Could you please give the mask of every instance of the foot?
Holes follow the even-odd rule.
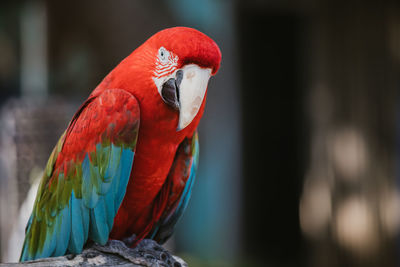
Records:
[[[125,238],[122,240],[127,247],[132,247],[132,245],[133,245],[136,238],[136,235],[134,234],[130,237]]]

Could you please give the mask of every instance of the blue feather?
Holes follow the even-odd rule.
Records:
[[[81,252],[84,244],[86,242],[87,234],[85,239],[85,231],[88,229],[85,229],[85,225],[82,212],[82,200],[75,197],[75,195],[74,191],[72,191],[71,198],[71,222],[72,226],[71,231],[71,235],[68,247],[69,252],[74,253],[76,254]]]
[[[28,252],[28,245],[24,243],[22,250],[21,256],[21,260],[24,261],[28,261],[33,259]]]
[[[188,159],[186,163],[187,165],[191,164],[189,177],[187,181],[181,196],[178,204],[176,208],[171,211],[170,210],[170,214],[156,225],[149,236],[149,238],[155,238],[161,243],[163,243],[172,235],[174,227],[178,220],[180,219],[188,205],[190,198],[193,186],[195,179],[198,162],[199,154],[199,146],[197,136],[196,134],[193,139],[194,145],[192,149],[192,160]]]
[[[115,204],[114,205],[115,198],[115,194],[114,190],[111,189],[104,197],[105,209],[106,209],[107,217],[106,216],[107,224],[109,229],[112,229],[115,215],[116,215]],[[115,180],[112,182],[115,183]]]
[[[110,172],[113,172],[115,176],[121,178],[116,180],[113,186],[114,190],[114,210],[117,211],[121,204],[126,191],[126,189],[129,179],[130,173],[132,166],[134,156],[134,152],[130,149],[118,147],[119,146],[112,145],[112,149],[109,166],[111,167]]]
[[[112,229],[109,229],[106,220],[106,213],[105,209],[104,202],[103,200],[99,200],[95,208],[90,210],[90,238],[94,241],[100,244],[104,245],[107,241],[109,232]]]
[[[98,166],[93,166],[87,154],[82,163],[82,199],[78,199],[73,189],[71,193],[69,204],[62,209],[54,212],[54,221],[47,229],[43,249],[36,251],[34,255],[29,255],[27,245],[24,246],[21,259],[28,260],[39,258],[64,255],[67,250],[72,253],[80,253],[84,245],[89,237],[96,242],[100,244],[105,244],[113,225],[114,218],[124,197],[132,166],[134,153],[131,149],[127,149],[111,144],[110,148],[102,151],[109,154],[109,160],[106,168],[103,173]],[[59,174],[58,186],[61,187],[65,182],[63,173]],[[29,231],[32,221],[32,215],[26,229]],[[100,173],[104,174],[103,178]],[[98,146],[98,150],[102,149]]]
[[[28,246],[26,242],[24,242],[21,254],[21,259],[28,260],[34,259],[29,255],[28,250]],[[33,213],[32,213],[28,221],[27,225],[25,229],[25,231],[27,234],[30,230],[32,224],[33,218]]]
[[[69,205],[59,212],[58,216],[56,217],[55,230],[53,233],[53,238],[55,237],[57,238],[56,247],[53,256],[60,256],[65,254],[69,241],[71,229],[71,214],[70,205]]]
[[[90,200],[90,196],[93,190],[93,188],[90,177],[90,161],[88,155],[86,155],[82,163],[82,197],[84,201],[85,206],[89,208],[93,208],[92,207]]]
[[[194,148],[195,154],[194,154],[191,168],[190,172],[190,176],[186,184],[180,201],[178,207],[175,212],[175,216],[180,217],[184,212],[189,202],[192,191],[193,186],[195,179],[197,169],[199,154],[199,146],[198,141],[199,140],[195,139],[195,146]]]
[[[87,122],[81,120],[80,116],[89,105],[97,105],[96,108],[108,108],[95,98],[90,98],[75,115],[66,132],[59,141],[50,158],[40,186],[34,208],[26,229],[26,236],[20,261],[24,261],[43,257],[64,255],[67,251],[79,254],[89,237],[100,244],[105,244],[113,225],[114,219],[125,194],[132,167],[139,124],[139,114],[129,112],[128,107],[137,112],[139,107],[135,98],[126,91],[114,89],[116,90],[105,90],[104,95],[113,94],[113,99],[119,99],[128,103],[122,110],[114,110],[114,112],[127,112],[127,122],[123,129],[116,130],[115,127],[110,127],[115,123],[112,116],[107,118],[110,124],[103,129],[90,129],[94,133],[101,137],[102,143],[95,144],[95,151],[91,151],[93,143],[84,148],[88,152],[80,163],[80,155],[71,160],[67,157],[55,170],[57,158],[64,152],[64,145],[68,143],[67,139],[74,141],[74,134],[82,132],[74,132],[74,124]],[[122,143],[126,138],[130,138],[129,144]],[[90,119],[95,119],[97,113],[93,112]],[[87,113],[82,120],[87,120]],[[69,173],[64,173],[65,168]]]
[[[81,203],[82,221],[83,227],[84,239],[85,243],[88,238],[89,234],[90,216],[90,210],[84,204],[82,200]]]
[[[120,168],[121,170],[120,179],[118,179],[119,184],[117,190],[115,198],[116,198],[116,210],[118,210],[125,195],[126,190],[129,179],[131,169],[132,169],[133,160],[134,156],[134,152],[132,150],[124,148],[122,151],[122,154],[120,162]]]
[[[46,250],[46,257],[52,256],[55,250],[56,246],[56,239],[52,238],[46,238],[45,244],[43,250],[44,253]],[[50,236],[52,232],[52,230],[53,229],[49,228],[47,230],[47,236]]]

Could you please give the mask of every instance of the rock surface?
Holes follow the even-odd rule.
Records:
[[[111,240],[104,246],[94,244],[85,248],[81,254],[77,255],[69,255],[58,257],[40,259],[33,261],[29,261],[22,263],[6,263],[0,264],[0,267],[9,266],[41,266],[46,267],[77,266],[81,266],[85,267],[90,266],[110,266],[135,267],[139,266],[156,267],[187,267],[187,263],[178,257],[174,256],[153,240],[145,239],[138,246],[133,249],[126,246],[123,242],[116,240]]]

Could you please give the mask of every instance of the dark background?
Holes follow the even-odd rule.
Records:
[[[151,35],[164,28],[180,25],[197,28],[213,38],[221,48],[223,57],[220,72],[210,80],[206,110],[199,128],[201,153],[199,170],[190,205],[168,247],[194,266],[396,266],[398,261],[398,232],[400,224],[400,197],[397,184],[398,162],[396,131],[398,126],[400,41],[400,9],[396,1],[291,1],[165,0],[161,1],[95,0],[65,2],[43,0],[39,1],[2,1],[0,5],[0,102],[2,106],[0,134],[0,237],[1,261],[14,260],[9,252],[18,250],[11,236],[20,215],[17,211],[24,201],[32,182],[44,166],[49,153],[76,109],[110,70]]]

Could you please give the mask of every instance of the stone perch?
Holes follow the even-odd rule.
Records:
[[[39,267],[52,267],[75,266],[81,266],[85,267],[92,266],[110,266],[133,267],[140,267],[144,266],[149,267],[188,267],[187,263],[178,257],[174,256],[153,240],[145,239],[138,246],[133,249],[126,246],[123,242],[116,240],[109,240],[105,246],[101,246],[97,244],[92,244],[86,247],[80,255],[69,255],[57,257],[40,259],[21,263],[1,263],[0,267],[11,266]]]

